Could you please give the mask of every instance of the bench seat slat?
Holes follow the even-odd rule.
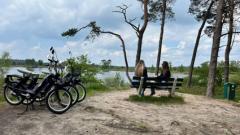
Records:
[[[154,77],[148,77],[147,76],[146,81],[143,87],[148,88],[155,88],[157,90],[172,90],[174,84],[175,82],[175,88],[176,90],[180,88],[181,87],[183,82],[183,78],[177,78],[175,81],[175,78],[170,78],[166,81],[160,81],[158,78]],[[139,88],[141,78],[139,77],[133,77],[132,86],[130,87],[135,88],[139,89],[137,88]]]
[[[147,77],[146,80],[149,81],[158,81],[160,80],[156,77]],[[133,80],[141,80],[141,77],[135,77],[134,75]],[[168,81],[173,81],[176,79],[174,78],[170,78],[166,80],[166,81],[170,82]],[[182,82],[183,82],[183,78],[177,78],[177,81]]]

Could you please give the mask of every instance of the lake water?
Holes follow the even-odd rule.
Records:
[[[99,79],[103,79],[111,77],[114,77],[118,72],[119,74],[125,81],[129,81],[128,80],[126,76],[126,73],[123,71],[110,71],[108,72],[104,72],[96,75],[97,78]],[[7,73],[8,74],[16,74],[20,75],[22,74],[18,72],[17,69],[26,70],[26,68],[22,67],[12,67],[12,69],[11,67]],[[46,68],[31,68],[31,72],[32,71],[36,73],[41,74],[43,71],[48,72],[48,69]],[[182,78],[187,76],[186,74],[180,73],[176,73],[172,74],[172,77],[178,78]],[[134,74],[134,72],[129,72],[130,77],[132,77]],[[154,76],[154,73],[148,73],[148,76]]]

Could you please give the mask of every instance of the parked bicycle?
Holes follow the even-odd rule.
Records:
[[[16,105],[23,104],[27,105],[26,110],[28,109],[28,105],[33,105],[34,102],[40,102],[46,100],[46,104],[48,109],[53,112],[59,114],[66,112],[66,111],[78,101],[82,101],[86,95],[86,91],[84,87],[81,83],[80,79],[78,79],[77,75],[70,73],[63,78],[61,78],[59,73],[57,69],[58,62],[59,62],[56,58],[55,50],[51,47],[50,51],[52,56],[48,57],[49,63],[49,69],[54,69],[54,73],[52,72],[48,73],[42,80],[40,83],[37,83],[38,80],[41,79],[39,74],[35,74],[27,71],[20,71],[24,76],[14,75],[7,75],[5,79],[4,92],[4,96],[7,102],[12,105]],[[83,93],[83,94],[79,94],[79,91]],[[78,84],[81,88],[77,87]],[[79,99],[79,95],[81,96]]]

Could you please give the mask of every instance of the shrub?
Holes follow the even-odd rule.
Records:
[[[98,82],[97,77],[96,79],[96,75],[99,71],[100,72],[96,66],[92,64],[90,60],[88,59],[87,55],[82,55],[79,57],[68,59],[68,63],[69,63],[68,69],[69,71],[71,70],[76,73],[80,73],[81,79],[84,83],[89,83]]]
[[[123,89],[128,87],[128,84],[124,82],[124,80],[120,75],[120,73],[116,73],[115,76],[116,77],[111,77],[104,79],[104,85],[107,87],[115,88],[119,89]]]

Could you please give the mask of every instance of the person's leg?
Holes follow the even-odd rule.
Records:
[[[146,79],[147,79],[145,75],[143,83],[143,87],[142,91],[141,96],[144,96],[144,94],[146,87]]]

